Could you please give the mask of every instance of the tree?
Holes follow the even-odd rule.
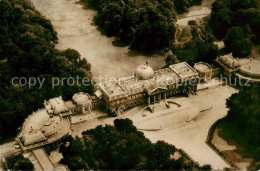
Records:
[[[249,27],[246,27],[246,28],[245,32],[242,28],[238,27],[232,27],[232,28],[228,30],[227,34],[224,40],[225,45],[226,49],[228,52],[232,52],[235,57],[245,57],[251,54],[252,44],[251,39],[250,41],[251,36],[251,32]]]
[[[251,39],[254,43],[258,44],[260,39],[259,38],[260,18],[260,11],[257,7],[257,3],[256,0],[216,0],[212,5],[212,9],[210,23],[211,26],[214,34],[217,38],[221,39],[225,37],[227,33],[228,30],[233,27],[238,27],[242,28],[246,25],[248,24],[253,33],[256,37],[255,39]]]
[[[14,156],[7,158],[7,163],[8,169],[13,170],[33,170],[34,168],[33,164],[28,160],[30,159],[24,158],[22,154],[18,154],[20,155]]]
[[[89,170],[93,169],[98,170],[103,169],[107,170],[116,169],[123,170],[121,169],[134,170],[155,170],[164,169],[171,170],[182,169],[189,166],[185,163],[193,162],[182,158],[175,160],[170,157],[177,151],[175,147],[162,141],[159,141],[153,145],[149,139],[145,138],[144,134],[136,129],[131,120],[127,119],[117,119],[113,122],[115,126],[108,125],[104,126],[98,126],[94,129],[89,130],[82,132],[82,138],[77,137],[73,138],[69,136],[67,140],[71,143],[68,147],[62,146],[60,149],[64,157],[60,162],[62,164],[66,164],[71,169],[85,169]],[[199,168],[194,165],[190,170],[197,169]]]
[[[118,41],[122,41],[122,43],[126,45],[130,45],[130,48],[149,54],[154,53],[170,46],[171,41],[174,39],[173,34],[174,36],[175,28],[176,16],[174,6],[172,0],[163,0],[158,3],[158,0],[153,0],[149,1],[147,0],[133,1],[113,0],[105,1],[99,0],[101,1],[92,2],[92,0],[87,0],[87,3],[91,6],[95,6],[95,9],[99,12],[95,18],[95,22],[98,26],[106,35],[111,36],[116,36]]]
[[[238,147],[243,150],[246,154],[254,159],[254,163],[257,163],[259,160],[260,128],[260,109],[259,105],[260,101],[260,88],[245,87],[238,92],[234,94],[226,101],[226,105],[229,109],[227,116],[221,123],[220,127],[221,129],[221,134],[226,140],[226,136],[231,142],[235,142]]]
[[[202,0],[174,0],[175,8],[178,13],[182,13],[186,11],[187,11],[188,8],[194,5],[198,5],[201,4]]]
[[[120,131],[124,132],[125,133],[136,132],[137,130],[135,126],[134,126],[132,121],[129,119],[116,119],[114,122],[114,124],[117,130]]]
[[[17,132],[17,128],[21,125],[26,117],[34,111],[43,107],[42,102],[47,99],[62,95],[65,100],[70,99],[73,94],[80,91],[91,93],[92,91],[92,86],[83,86],[74,84],[73,86],[65,85],[60,85],[53,88],[52,85],[52,78],[54,77],[65,78],[72,77],[76,79],[78,73],[78,69],[83,69],[89,74],[84,76],[92,77],[90,72],[91,66],[86,59],[80,59],[80,55],[77,51],[70,49],[63,51],[55,49],[55,43],[57,43],[57,36],[50,21],[45,19],[33,6],[31,2],[27,0],[2,0],[0,3],[0,74],[1,72],[0,81],[0,140],[3,141],[10,136],[15,136]],[[22,87],[20,84],[13,85],[11,80],[15,77],[23,77],[28,80],[31,77],[35,77],[41,79],[45,79],[43,86],[40,88],[38,83],[35,87],[29,87],[28,83]],[[1,61],[5,58],[4,62]]]
[[[199,170],[206,171],[211,171],[212,169],[211,165],[204,165],[200,167]]]
[[[225,35],[227,31],[231,26],[234,14],[232,11],[227,8],[223,8],[225,9],[221,9],[218,11],[212,11],[211,14],[211,23],[213,32],[215,32],[215,35],[219,38],[223,38]]]
[[[231,0],[233,1],[229,1],[231,2],[230,7],[232,11],[236,11],[242,9],[246,10],[245,9],[253,8],[257,8],[257,2],[254,0]]]
[[[149,170],[152,169],[159,170],[174,169],[176,168],[171,168],[172,163],[171,157],[170,159],[171,154],[174,154],[176,150],[176,148],[175,147],[165,143],[166,142],[161,141],[157,141],[154,145],[149,152],[148,166]]]
[[[175,56],[171,50],[166,53],[165,54],[166,58],[165,59],[166,66],[164,67],[169,67],[167,66],[172,65],[180,62],[176,56]]]

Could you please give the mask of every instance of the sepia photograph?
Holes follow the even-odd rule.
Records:
[[[162,170],[185,171],[260,171],[260,0],[0,0],[0,171],[50,171],[105,170]]]

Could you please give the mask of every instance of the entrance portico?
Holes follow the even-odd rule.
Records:
[[[161,92],[163,93],[153,94],[148,96],[148,105],[155,104],[156,103],[160,103],[161,100],[165,100],[164,101],[166,100],[166,92]]]

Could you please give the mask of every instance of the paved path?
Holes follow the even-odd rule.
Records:
[[[197,88],[198,91],[212,88],[219,86],[222,86],[226,84],[226,81],[225,80],[221,80],[217,78],[215,78],[205,83],[199,84]]]

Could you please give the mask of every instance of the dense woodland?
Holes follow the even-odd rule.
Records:
[[[224,39],[225,47],[226,52],[232,52],[235,57],[247,57],[251,52],[252,46],[260,43],[260,12],[259,5],[256,0],[216,0],[212,6],[212,10],[210,18],[210,24],[212,28],[214,35],[219,39]]]
[[[255,169],[256,170],[260,169],[260,122],[260,88],[254,88],[248,87],[244,88],[238,93],[233,94],[227,101],[226,104],[229,109],[227,117],[222,121],[218,127],[221,128],[221,135],[227,140],[231,143],[237,145],[240,153],[245,155],[245,157],[249,157],[254,159],[254,164],[258,163]]]
[[[203,61],[211,63],[219,53],[217,48],[212,42],[217,39],[224,40],[226,47],[223,53],[227,53],[232,52],[235,57],[247,57],[251,52],[252,46],[259,44],[260,16],[259,10],[257,6],[256,0],[216,0],[213,4],[212,12],[209,18],[205,18],[203,23],[197,23],[197,26],[193,26],[192,31],[193,39],[183,45],[174,44],[174,34],[176,30],[176,15],[186,11],[190,7],[201,3],[201,0],[151,0],[81,0],[87,2],[88,6],[93,8],[98,11],[95,22],[102,32],[109,36],[113,36],[117,37],[116,42],[122,42],[126,45],[130,45],[131,49],[140,51],[146,54],[161,53],[172,51],[180,61],[185,61],[191,64],[199,61]]]
[[[176,12],[183,12],[187,10],[187,8],[193,5],[201,3],[201,0],[192,0],[188,1],[184,0],[81,0],[88,3],[87,4],[98,11],[95,22],[103,32],[109,36],[115,36],[121,41],[127,45],[130,45],[130,48],[147,53],[154,53],[162,50],[169,47],[173,43],[174,39],[174,35],[176,27]]]
[[[57,37],[52,25],[49,20],[46,20],[33,6],[29,0],[2,0],[0,3],[0,85],[0,141],[11,135],[13,136],[17,133],[17,129],[28,115],[39,108],[43,107],[43,100],[62,95],[66,99],[70,98],[76,92],[82,91],[89,92],[91,91],[91,87],[83,86],[75,84],[74,86],[69,86],[65,84],[64,86],[58,86],[52,90],[51,81],[52,77],[77,77],[75,75],[91,77],[90,68],[90,64],[84,59],[80,59],[80,55],[77,51],[70,49],[63,51],[56,50],[54,46],[57,41]],[[14,86],[10,83],[13,77],[23,77],[27,78],[32,77],[37,77],[46,79],[41,89],[39,89],[39,84],[29,89],[28,84],[21,86],[18,84]]]
[[[136,129],[131,120],[127,119],[116,119],[114,122],[114,126],[109,125],[103,126],[99,126],[94,129],[88,130],[82,133],[82,138],[77,137],[75,138],[70,137],[66,140],[69,142],[69,146],[62,146],[60,149],[64,157],[60,162],[61,164],[65,164],[72,170],[78,170],[82,169],[87,170],[143,170],[197,170],[211,170],[211,166],[207,165],[200,167],[196,164],[188,159],[180,158],[176,160],[172,157],[176,150],[174,146],[158,140],[154,145],[149,139],[145,138],[144,134]]]

